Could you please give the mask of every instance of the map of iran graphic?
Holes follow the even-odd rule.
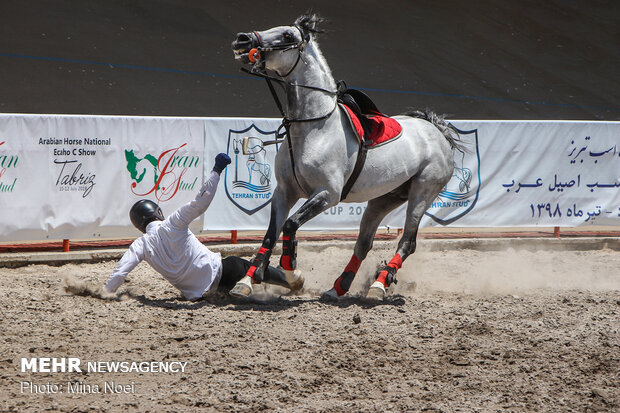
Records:
[[[161,202],[165,202],[170,200],[181,191],[193,191],[198,189],[200,184],[198,176],[188,177],[190,169],[201,170],[201,158],[197,156],[188,154],[186,148],[187,142],[182,145],[164,150],[160,153],[147,153],[142,155],[133,149],[125,149],[126,168],[132,180],[131,187],[132,193],[140,197],[151,196]]]

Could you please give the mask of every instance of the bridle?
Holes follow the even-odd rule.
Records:
[[[252,69],[254,71],[260,71],[264,72],[264,66],[265,56],[263,52],[279,51],[284,52],[294,49],[298,50],[297,58],[292,67],[288,70],[286,74],[282,75],[276,71],[277,75],[284,78],[291,74],[297,66],[302,57],[302,53],[306,46],[310,40],[310,36],[302,30],[301,26],[295,25],[293,27],[297,28],[301,35],[301,40],[296,42],[284,43],[268,47],[263,47],[263,41],[258,31],[253,31],[252,34],[254,35],[257,47],[251,49],[248,54],[248,59],[255,64]]]
[[[257,31],[252,32],[256,39],[257,47],[251,49],[248,54],[248,59],[254,63],[251,70],[244,68],[240,68],[243,72],[265,79],[274,100],[283,118],[282,122],[276,131],[276,140],[272,143],[280,143],[285,139],[287,140],[292,170],[296,181],[299,187],[303,190],[299,180],[295,171],[295,165],[291,140],[290,135],[290,126],[294,123],[304,123],[324,120],[330,117],[338,106],[337,98],[334,101],[334,106],[327,114],[312,118],[291,119],[287,117],[280,100],[273,85],[273,81],[279,84],[283,87],[287,86],[319,91],[332,96],[337,97],[342,88],[345,84],[338,82],[337,90],[333,91],[319,87],[294,83],[283,80],[292,73],[303,58],[302,54],[310,39],[310,35],[303,30],[300,26],[294,25],[299,31],[301,35],[301,40],[296,42],[286,43],[264,48],[262,39],[260,35]],[[279,78],[267,74],[265,67],[265,52],[279,51],[283,52],[287,51],[297,49],[298,55],[295,62],[285,75],[275,72]]]

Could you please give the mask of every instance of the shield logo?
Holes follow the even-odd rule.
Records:
[[[472,142],[466,146],[468,150],[464,152],[458,151],[455,152],[455,167],[452,178],[439,194],[425,214],[441,225],[448,225],[456,221],[469,213],[474,207],[478,200],[479,192],[481,184],[480,173],[480,157],[478,143],[478,130],[462,131],[457,129],[462,138],[467,141]],[[471,148],[473,144],[476,148]]]
[[[279,146],[276,142],[276,131],[263,131],[253,124],[244,130],[229,130],[227,153],[232,158],[232,163],[225,171],[225,189],[228,197],[232,203],[247,214],[251,215],[262,209],[271,202],[273,191],[276,185],[275,178],[272,169]]]

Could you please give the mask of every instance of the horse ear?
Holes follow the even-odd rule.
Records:
[[[319,24],[323,22],[325,19],[314,13],[308,13],[298,17],[294,24],[302,29],[304,33],[305,37],[311,33],[321,33],[324,31],[318,28]]]

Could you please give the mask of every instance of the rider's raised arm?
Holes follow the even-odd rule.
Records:
[[[211,203],[215,195],[220,178],[220,175],[213,170],[207,181],[203,184],[195,198],[195,199],[184,205],[175,211],[169,218],[170,222],[173,227],[187,227],[195,219],[205,212]]]
[[[209,177],[200,189],[194,200],[191,201],[178,209],[170,216],[169,220],[171,225],[176,228],[187,228],[191,222],[205,212],[214,198],[220,178],[220,173],[231,161],[227,154],[219,154],[216,158],[214,167]]]

